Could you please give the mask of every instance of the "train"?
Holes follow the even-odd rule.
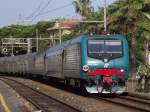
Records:
[[[6,57],[0,57],[0,72],[3,73],[8,74],[13,76],[13,74],[17,74],[21,76],[33,76],[52,77],[63,80],[66,85],[72,85],[76,87],[83,87],[87,92],[91,94],[98,93],[102,93],[107,94],[112,93],[121,94],[125,92],[126,85],[129,75],[129,58],[128,43],[127,39],[123,35],[117,34],[113,34],[109,35],[82,35],[67,41],[41,52],[37,52],[28,54],[14,56]]]

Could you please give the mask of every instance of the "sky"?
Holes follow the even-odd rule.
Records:
[[[9,26],[7,25],[16,24],[32,24],[41,20],[49,20],[59,18],[69,18],[71,19],[76,18],[80,18],[80,16],[79,15],[75,13],[74,7],[71,3],[75,0],[0,0],[0,27]],[[103,6],[103,1],[105,0],[92,0],[92,7],[93,5],[96,9],[99,6]],[[107,4],[110,4],[114,2],[116,0],[107,0]],[[38,15],[40,16],[35,16]],[[47,13],[48,12],[50,13]]]

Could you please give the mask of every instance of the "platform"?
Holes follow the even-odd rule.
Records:
[[[0,112],[31,112],[31,109],[28,108],[29,106],[28,102],[27,102],[21,97],[9,86],[2,81],[0,79]]]

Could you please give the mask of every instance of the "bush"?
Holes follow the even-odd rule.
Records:
[[[138,84],[136,88],[137,91],[140,92],[148,92],[149,90],[149,86],[150,72],[150,66],[148,65],[140,65],[138,68],[136,76],[137,79],[138,77]]]

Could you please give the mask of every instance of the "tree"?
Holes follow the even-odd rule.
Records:
[[[75,7],[75,12],[80,14],[82,18],[82,20],[86,19],[86,18],[91,11],[92,11],[91,2],[90,0],[76,0],[78,1],[74,1],[73,3]]]
[[[53,27],[55,22],[51,21],[40,21],[36,24],[35,28],[36,26],[36,29],[38,29],[40,34],[42,34],[47,33],[47,29],[50,27]]]
[[[131,38],[128,39],[131,40],[131,54],[132,64],[131,62],[132,70],[132,75],[135,76],[136,70],[136,38],[140,35],[138,34],[143,34],[143,37],[140,37],[144,39],[145,30],[139,25],[142,21],[147,24],[148,24],[148,18],[146,16],[147,13],[144,11],[148,11],[147,8],[149,8],[150,2],[149,0],[118,0],[117,2],[110,6],[108,11],[109,15],[109,29],[117,32],[122,33],[127,36]]]
[[[40,21],[36,24],[26,26],[18,25],[12,25],[1,28],[0,29],[0,38],[9,38],[11,37],[16,38],[36,38],[36,29],[38,29],[40,36],[40,37],[49,38],[49,35],[47,31],[47,28],[51,27],[55,24],[54,23],[53,21]],[[40,48],[49,47],[49,45],[50,41],[49,43],[46,39],[46,41],[43,41],[39,43]],[[36,43],[35,39],[33,40],[32,41],[33,46],[37,46],[35,45]],[[21,49],[19,48],[20,51],[24,49],[21,48]]]

